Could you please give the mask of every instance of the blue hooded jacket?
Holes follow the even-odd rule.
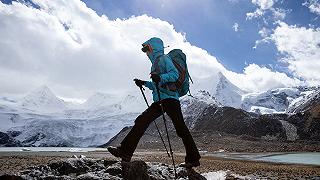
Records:
[[[160,72],[160,76],[161,80],[159,85],[160,95],[161,99],[173,98],[179,100],[179,96],[178,92],[173,92],[161,87],[163,85],[169,82],[176,82],[179,76],[178,70],[177,70],[169,56],[164,54],[164,50],[163,41],[159,38],[153,37],[141,45],[145,45],[149,44],[152,48],[152,52],[147,54],[152,64],[151,69],[151,73],[156,71],[155,64],[156,59],[159,58],[158,65]],[[159,101],[156,87],[155,83],[151,81],[147,81],[145,85],[147,87],[151,90],[152,90],[153,98],[154,102],[155,102]]]

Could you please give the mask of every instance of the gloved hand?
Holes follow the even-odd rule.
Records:
[[[138,87],[143,87],[141,86],[147,84],[145,83],[147,82],[139,79],[134,79],[135,83]]]
[[[151,78],[153,82],[158,83],[162,80],[161,79],[160,75],[156,74],[151,74]]]

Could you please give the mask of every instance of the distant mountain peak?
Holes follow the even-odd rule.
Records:
[[[32,91],[27,96],[31,95],[32,94],[36,94],[40,96],[47,96],[56,97],[56,96],[51,90],[50,88],[49,90],[49,87],[45,85],[41,86]]]
[[[241,105],[241,102],[242,96],[245,92],[238,87],[236,86],[232,83],[220,72],[218,72],[218,81],[215,93],[214,92],[214,97],[216,98],[218,102],[225,106],[237,107],[238,109]]]
[[[231,89],[231,90],[236,92],[241,95],[245,94],[246,92],[241,89],[235,85],[226,78],[223,73],[219,72],[218,71],[218,76],[219,78],[216,90],[216,93],[224,89]]]
[[[21,106],[27,109],[43,112],[59,111],[65,109],[66,107],[64,101],[60,99],[45,85],[44,85],[32,91],[23,98],[21,102]]]
[[[219,79],[223,78],[226,79],[227,79],[220,70],[217,74],[218,74]]]
[[[107,106],[114,104],[119,103],[119,97],[116,96],[116,95],[108,93],[97,92],[88,98],[87,101],[82,105],[86,108],[96,108],[100,107]]]

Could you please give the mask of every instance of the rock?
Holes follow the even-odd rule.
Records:
[[[177,175],[178,179],[188,177],[189,180],[206,180],[206,178],[201,175],[200,174],[196,172],[192,169],[180,168],[181,167],[177,168]]]
[[[7,131],[8,135],[10,135],[12,137],[16,137],[20,135],[21,133],[21,131]]]
[[[107,167],[118,162],[119,161],[110,161],[106,160],[104,161],[103,162],[104,166]]]
[[[125,162],[103,160],[99,159],[79,158],[71,158],[64,161],[60,161],[51,163],[47,165],[34,166],[20,172],[16,175],[6,175],[0,176],[0,179],[44,179],[48,180],[65,179],[89,180],[106,179],[111,179],[115,180],[119,179],[132,180],[153,180],[174,179],[174,174],[172,166],[161,163],[152,162],[153,163],[141,161]],[[195,180],[204,180],[205,178],[201,175],[193,170],[188,170],[184,168],[179,167],[177,170],[178,179],[182,180],[186,179]]]
[[[15,175],[11,175],[5,174],[6,175],[1,175],[0,178],[2,180],[23,180],[23,178],[19,176]]]
[[[8,134],[1,132],[0,133],[0,144],[6,144],[9,140],[10,138]]]
[[[122,167],[120,162],[116,162],[118,163],[115,163],[107,167],[106,172],[110,174],[110,175],[114,175],[115,176],[121,174],[122,174]]]
[[[48,166],[59,173],[59,175],[67,175],[72,173],[81,174],[86,172],[90,169],[86,164],[85,162],[80,159],[68,159],[67,161],[57,162],[49,164]]]
[[[0,148],[1,146],[6,147],[17,147],[21,146],[21,143],[13,138],[10,132],[6,133],[4,132],[0,132]]]
[[[149,175],[147,173],[147,165],[145,162],[141,161],[133,161],[133,162],[126,163],[128,162],[122,162],[122,166],[123,174],[122,174],[124,179],[133,180],[146,180],[150,179]]]

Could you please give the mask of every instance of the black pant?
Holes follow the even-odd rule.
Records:
[[[176,130],[177,134],[182,140],[186,150],[186,154],[185,161],[188,162],[195,162],[199,160],[200,156],[198,150],[192,137],[186,125],[185,125],[179,101],[171,98],[172,99],[166,99],[162,100],[163,109],[172,120],[174,126]],[[154,103],[140,115],[136,118],[135,123],[131,130],[124,139],[121,143],[120,149],[127,155],[132,156],[136,148],[139,141],[148,127],[150,123],[160,116],[162,115],[161,107],[159,102]]]

